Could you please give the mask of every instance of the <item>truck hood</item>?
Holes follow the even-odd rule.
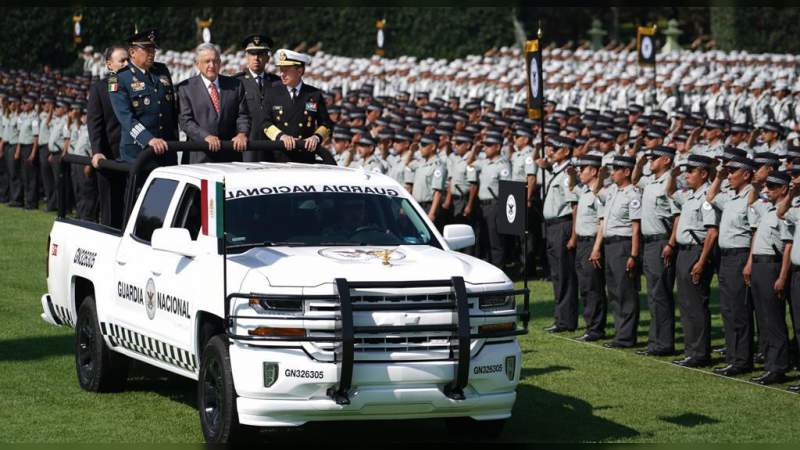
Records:
[[[444,280],[460,275],[468,284],[508,283],[509,279],[500,269],[483,261],[458,252],[446,251],[430,246],[407,246],[389,247],[367,246],[337,246],[333,247],[273,247],[252,249],[242,254],[229,257],[229,274],[245,272],[242,281],[258,273],[264,276],[271,287],[314,287],[332,283],[337,278],[345,278],[351,281],[401,281]]]

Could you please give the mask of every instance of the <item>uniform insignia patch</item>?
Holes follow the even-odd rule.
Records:
[[[641,205],[640,201],[637,199],[635,199],[630,202],[630,207],[633,209],[638,209]]]
[[[138,100],[134,100],[132,103],[133,107],[139,107],[139,102]]]
[[[441,177],[442,175],[442,174],[441,170],[437,169],[436,169],[433,174],[436,177]]]
[[[144,90],[145,86],[144,82],[135,82],[131,84],[131,87],[133,91],[140,91]]]
[[[170,81],[166,75],[160,77],[160,80],[163,85],[168,86],[170,85]]]
[[[703,203],[702,208],[705,210],[710,210],[712,209],[712,205],[706,201],[706,202]]]
[[[143,100],[144,105],[148,105],[150,104],[150,100],[149,97],[145,97]]]
[[[509,173],[508,169],[503,169],[501,172],[501,176],[505,176],[504,177],[509,175]]]
[[[117,92],[118,90],[118,84],[116,83],[109,83],[108,86],[108,92]]]
[[[305,110],[307,111],[316,112],[317,110],[317,104],[314,102],[307,102],[305,105]]]
[[[525,163],[528,164],[532,164],[533,162],[533,158],[529,156],[529,157],[526,158]]]

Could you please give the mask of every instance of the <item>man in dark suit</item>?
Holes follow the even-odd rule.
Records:
[[[128,50],[122,46],[111,46],[105,50],[106,66],[109,72],[108,76],[93,83],[90,88],[88,96],[87,115],[87,123],[92,155],[92,165],[97,170],[97,176],[99,211],[99,223],[117,228],[122,226],[124,203],[124,193],[126,178],[124,174],[99,170],[99,160],[104,159],[117,160],[120,156],[119,148],[120,138],[120,125],[114,113],[109,96],[109,89],[118,83],[118,73],[128,69]]]
[[[196,66],[200,74],[184,81],[178,87],[180,111],[179,115],[180,127],[186,134],[190,142],[207,142],[209,150],[205,152],[191,152],[189,158],[189,163],[242,161],[242,153],[246,148],[248,135],[251,128],[244,87],[240,81],[236,78],[219,75],[221,64],[219,52],[213,44],[201,44],[196,51]],[[220,151],[220,140],[233,140],[234,151]]]
[[[321,91],[315,87],[305,84],[302,79],[306,65],[310,63],[310,57],[306,55],[286,49],[276,51],[277,59],[276,65],[280,71],[281,84],[269,88],[266,95],[266,117],[262,129],[270,140],[283,142],[286,153],[275,155],[294,162],[315,163],[318,155],[325,164],[335,164],[332,154],[320,145],[328,136],[333,125],[327,111],[326,104]],[[298,140],[304,140],[304,148],[298,148]],[[318,147],[321,151],[317,152]]]
[[[280,79],[277,75],[265,72],[265,67],[270,58],[270,51],[273,41],[265,35],[255,34],[244,38],[243,45],[246,55],[247,69],[233,76],[241,81],[245,89],[245,96],[251,121],[249,141],[266,139],[261,126],[265,119],[264,96],[267,88],[276,84],[280,84]],[[244,151],[243,158],[244,162],[265,161],[274,161],[273,152]]]

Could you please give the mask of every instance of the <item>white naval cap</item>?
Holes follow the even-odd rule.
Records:
[[[311,58],[307,55],[287,49],[280,49],[275,52],[276,58],[275,66],[282,66],[307,65],[311,63]]]

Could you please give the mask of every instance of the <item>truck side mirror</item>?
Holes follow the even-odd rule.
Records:
[[[154,250],[158,250],[178,254],[186,257],[193,258],[200,254],[199,250],[195,242],[192,241],[189,231],[184,228],[161,228],[154,230],[151,239],[151,246]]]
[[[471,246],[475,244],[475,237],[474,230],[469,225],[463,224],[453,224],[444,226],[443,235],[444,239],[448,246],[452,250],[459,250]]]

